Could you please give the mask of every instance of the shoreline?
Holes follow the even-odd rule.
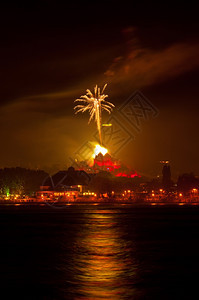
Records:
[[[84,205],[116,205],[143,206],[199,206],[199,202],[132,202],[123,200],[119,201],[90,201],[77,201],[65,202],[51,202],[45,201],[41,202],[35,201],[11,201],[5,200],[7,201],[1,201],[0,199],[0,206],[46,206],[57,207],[61,207]]]

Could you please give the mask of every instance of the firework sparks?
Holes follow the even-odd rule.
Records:
[[[75,113],[77,114],[77,113],[81,112],[83,113],[88,110],[90,115],[90,116],[88,124],[94,117],[96,122],[99,135],[100,142],[102,145],[101,128],[101,114],[102,110],[108,111],[109,115],[112,111],[113,107],[115,107],[112,103],[105,100],[108,96],[109,95],[104,94],[104,91],[107,85],[108,84],[105,84],[102,90],[101,92],[100,88],[96,85],[94,89],[94,93],[92,93],[88,88],[86,91],[86,95],[83,95],[79,98],[81,99],[77,99],[73,102],[82,102],[82,104],[79,104],[74,107],[74,109],[77,109]]]

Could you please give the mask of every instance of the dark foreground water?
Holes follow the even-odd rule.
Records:
[[[63,208],[53,208],[46,206],[0,206],[0,273],[0,299],[114,299],[199,299],[199,210],[197,206],[192,207],[184,206],[159,206],[135,207],[126,205],[116,206],[74,205]]]

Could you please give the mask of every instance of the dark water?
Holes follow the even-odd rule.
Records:
[[[0,299],[74,299],[161,299],[199,299],[199,207],[177,206],[170,207],[164,206],[133,207],[124,205],[118,206],[80,205],[61,208],[53,208],[46,206],[18,206],[0,207],[0,240],[1,244],[0,273],[1,295],[5,295]]]

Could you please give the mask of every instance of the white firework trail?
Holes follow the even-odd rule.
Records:
[[[104,91],[107,85],[108,84],[105,84],[101,92],[100,89],[97,85],[94,88],[94,93],[93,93],[88,89],[86,90],[86,94],[81,96],[80,97],[80,98],[75,100],[74,102],[80,102],[83,104],[79,104],[74,107],[75,111],[76,110],[75,114],[81,112],[83,113],[88,110],[90,115],[90,117],[88,123],[89,124],[92,119],[95,118],[95,122],[96,122],[99,135],[100,142],[102,145],[101,126],[101,116],[102,110],[108,111],[109,115],[112,111],[113,107],[115,107],[112,103],[105,100],[108,96],[109,95],[104,94]]]

